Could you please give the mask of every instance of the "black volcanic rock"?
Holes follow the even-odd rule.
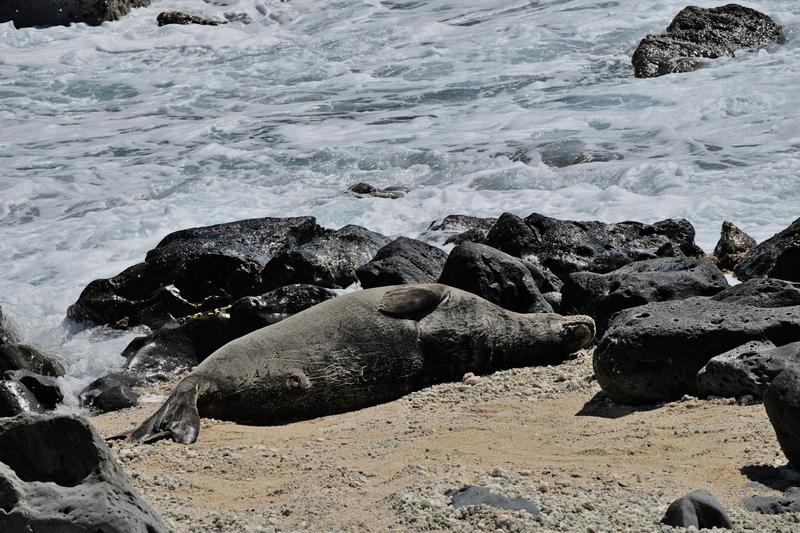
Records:
[[[503,232],[505,239],[487,239],[487,243],[500,246],[505,250],[519,251],[523,257],[543,266],[562,279],[572,272],[586,271],[602,273],[610,272],[631,262],[659,257],[659,251],[665,244],[675,245],[685,256],[696,257],[704,255],[694,242],[695,230],[688,221],[670,219],[650,224],[635,222],[605,223],[597,221],[573,221],[556,219],[533,213],[525,219],[525,223],[532,231],[528,232],[521,229]]]
[[[65,26],[75,23],[84,23],[90,25],[98,25],[104,22],[117,20],[130,12],[132,8],[150,5],[150,0],[3,0],[0,4],[0,22],[13,21],[16,28],[34,27]]]
[[[513,311],[525,313],[530,312],[553,312],[552,306],[542,297],[531,271],[535,268],[517,258],[491,247],[477,243],[465,242],[453,249],[448,257],[438,282],[476,294],[500,306]]]
[[[676,399],[687,393],[696,394],[698,372],[714,357],[751,341],[767,340],[778,346],[800,341],[800,306],[774,307],[754,307],[743,302],[761,302],[770,306],[769,297],[755,298],[750,294],[748,299],[743,298],[747,291],[730,294],[737,286],[710,297],[696,297],[675,301],[653,303],[621,311],[612,320],[595,353],[594,366],[596,377],[604,392],[617,402],[631,404],[641,404]],[[772,285],[764,285],[768,290]]]
[[[447,216],[443,219],[434,221],[430,224],[427,230],[423,233],[422,238],[429,241],[435,241],[441,244],[458,235],[472,230],[470,241],[478,235],[485,235],[498,219],[483,217],[477,217],[466,215],[457,214]]]
[[[313,217],[253,219],[183,230],[169,234],[152,250],[148,252],[144,263],[132,266],[113,278],[93,281],[84,289],[77,302],[68,309],[68,316],[72,320],[100,325],[105,324],[124,329],[140,324],[156,328],[174,319],[227,305],[241,296],[260,293],[261,270],[273,256],[308,242],[321,232]]]
[[[600,335],[605,330],[610,316],[622,310],[653,302],[683,299],[694,296],[711,296],[727,288],[728,284],[722,272],[707,259],[675,258],[663,258],[633,262],[609,273],[578,272],[568,275],[562,288],[562,309],[568,313],[587,314],[594,318]]]
[[[0,531],[7,532],[77,533],[82,532],[126,533],[164,533],[167,529],[157,514],[136,492],[122,469],[117,465],[109,448],[86,420],[72,416],[46,416],[29,414],[0,420]]]
[[[716,294],[711,300],[735,304],[766,308],[772,308],[796,306],[800,305],[800,284],[772,278],[753,278]]]
[[[156,20],[159,27],[167,25],[187,25],[191,24],[200,25],[215,26],[228,23],[225,21],[218,21],[207,19],[193,15],[178,11],[169,11],[159,13]]]
[[[330,231],[295,249],[278,254],[267,263],[262,273],[263,289],[268,290],[291,284],[305,283],[328,288],[344,288],[357,281],[355,270],[370,261],[381,248],[391,241],[386,237],[357,225],[347,225],[338,230]]]
[[[439,277],[449,254],[440,249],[418,240],[401,237],[386,245],[377,252],[373,259],[356,270],[356,274],[363,288],[412,283],[434,283]]]
[[[46,411],[45,407],[41,405],[31,390],[18,380],[10,379],[0,381],[0,419],[4,417],[12,417],[24,413],[42,413]]]
[[[752,341],[714,357],[701,370],[697,376],[699,393],[704,396],[739,397],[750,395],[756,398],[762,398],[770,384],[780,373],[789,368],[800,369],[800,342],[794,342],[778,347],[768,341]]]
[[[751,248],[756,245],[756,241],[732,223],[725,220],[722,226],[720,238],[714,249],[714,256],[719,268],[725,271],[732,271],[738,263]]]
[[[26,370],[47,376],[54,376],[56,377],[65,375],[65,369],[63,363],[59,357],[45,352],[37,347],[25,344],[18,344],[6,343],[0,345],[0,373],[16,370]]]
[[[122,371],[105,375],[95,380],[80,392],[79,397],[81,406],[95,409],[101,412],[108,412],[131,407],[137,404],[140,395],[131,388],[142,384],[145,380],[128,371]]]
[[[646,36],[639,44],[632,58],[635,76],[639,78],[655,77],[671,73],[688,72],[698,69],[700,58],[714,59],[727,56],[732,58],[737,50],[758,48],[786,41],[782,28],[766,15],[755,10],[735,4],[729,4],[724,6],[708,9],[692,6],[685,8],[676,16],[663,34]]]
[[[731,529],[733,525],[725,510],[718,500],[710,493],[702,489],[693,491],[671,503],[660,523],[670,526],[686,528],[692,526],[699,529],[707,529],[716,528]]]
[[[788,369],[780,374],[774,379],[764,395],[764,406],[775,431],[780,446],[789,463],[796,468],[800,466],[800,369]]]
[[[370,196],[378,198],[393,199],[402,198],[407,190],[401,187],[389,187],[385,189],[380,189],[370,184],[361,182],[348,187],[348,191],[359,197]]]
[[[796,219],[789,227],[763,242],[751,248],[738,263],[733,271],[739,280],[746,280],[754,277],[765,276],[791,281],[800,281],[800,219]]]
[[[32,392],[44,409],[49,410],[54,409],[63,399],[63,395],[55,377],[49,376],[45,376],[26,370],[15,370],[13,371],[7,371],[4,376],[6,380],[17,381],[23,384],[26,388]]]

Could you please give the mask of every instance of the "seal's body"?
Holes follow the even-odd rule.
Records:
[[[590,316],[563,317],[555,314],[520,314],[505,310],[473,294],[439,284],[388,286],[350,293],[319,304],[293,316],[228,343],[195,368],[178,386],[160,410],[129,436],[134,439],[148,441],[168,435],[178,442],[193,443],[199,430],[199,415],[252,424],[269,424],[338,413],[390,401],[432,384],[460,379],[465,372],[485,373],[493,370],[558,361],[591,343],[596,329]]]

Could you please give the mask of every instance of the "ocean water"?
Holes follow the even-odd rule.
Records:
[[[700,246],[712,250],[723,220],[731,220],[761,241],[800,216],[800,3],[786,0],[747,2],[785,26],[787,44],[719,60],[694,73],[641,80],[633,78],[629,56],[647,32],[660,32],[687,2],[709,8],[725,2],[663,0],[647,2],[582,0],[340,0],[336,1],[154,0],[153,5],[103,26],[16,30],[11,23],[0,24],[0,304],[22,327],[25,338],[63,355],[72,365],[64,384],[72,391],[122,361],[118,354],[133,336],[98,328],[74,334],[63,323],[66,309],[90,280],[113,275],[142,258],[167,233],[182,228],[260,216],[315,215],[323,226],[357,223],[389,235],[418,236],[432,220],[454,213],[495,216],[507,210],[523,216],[535,211],[560,218],[651,221],[684,216],[696,226]],[[155,25],[156,14],[170,8],[221,19],[226,12],[247,13],[254,22],[216,27]],[[401,200],[354,198],[342,192],[358,181],[408,187],[411,191]]]

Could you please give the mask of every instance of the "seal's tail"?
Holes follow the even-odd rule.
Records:
[[[159,410],[133,431],[116,435],[110,438],[119,438],[146,443],[151,443],[164,438],[170,438],[175,442],[190,444],[196,441],[200,426],[200,418],[197,407],[198,385],[194,380],[184,379],[177,386]]]

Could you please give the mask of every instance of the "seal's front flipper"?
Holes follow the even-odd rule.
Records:
[[[391,317],[402,318],[409,318],[418,320],[430,313],[449,295],[448,286],[433,284],[420,284],[403,286],[387,291],[383,296],[379,308],[380,312]]]
[[[172,438],[173,441],[186,444],[190,444],[196,441],[200,426],[200,417],[197,409],[198,385],[194,380],[184,379],[178,385],[160,409],[135,430],[126,435],[128,439],[145,443],[150,443],[163,438]]]

